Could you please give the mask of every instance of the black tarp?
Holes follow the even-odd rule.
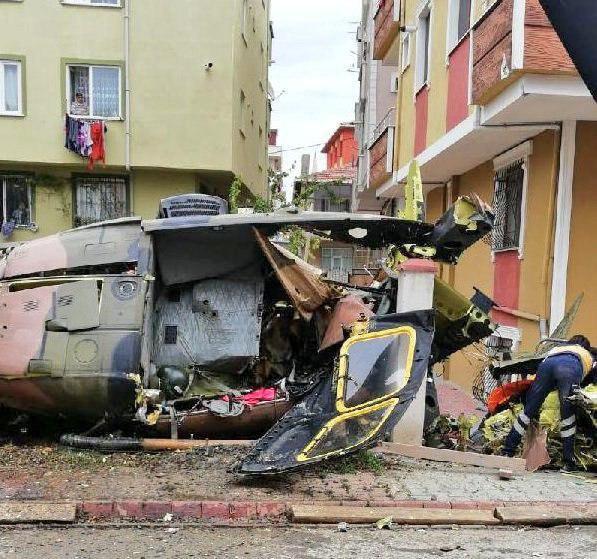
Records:
[[[597,0],[540,0],[542,6],[579,72],[595,100],[597,100]]]

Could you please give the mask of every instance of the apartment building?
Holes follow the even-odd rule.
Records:
[[[382,4],[375,0],[362,0],[362,16],[360,25],[357,31],[359,80],[359,99],[355,106],[356,137],[359,148],[359,158],[358,171],[353,194],[353,211],[364,213],[379,213],[383,209],[384,200],[377,197],[376,190],[392,180],[393,164],[393,144],[395,131],[397,82],[398,76],[398,48],[389,41],[383,41],[379,35],[376,43],[375,36],[382,23],[389,22],[388,30],[398,26],[398,14],[393,13],[397,6],[388,4]],[[389,40],[392,34],[386,32]]]
[[[497,226],[490,242],[478,244],[465,254],[457,267],[443,266],[440,275],[461,291],[472,294],[474,285],[488,293],[500,307],[492,315],[501,326],[498,334],[521,350],[530,349],[557,325],[578,295],[584,293],[584,300],[572,328],[597,340],[597,326],[592,313],[597,304],[597,288],[593,279],[597,269],[597,259],[591,251],[597,201],[593,177],[597,176],[597,107],[537,0],[384,0],[378,3],[375,19],[374,58],[384,60],[385,53],[398,52],[399,69],[394,140],[385,155],[393,160],[392,178],[374,191],[380,199],[401,200],[410,162],[415,157],[420,164],[426,197],[428,221],[437,218],[458,196],[474,192],[494,205]],[[450,378],[470,388],[474,373],[483,363],[473,354],[453,356],[444,373]]]
[[[0,7],[0,179],[2,242],[15,242],[33,239],[78,225],[132,215],[155,217],[160,199],[178,193],[201,192],[227,197],[230,182],[238,175],[254,194],[265,195],[267,182],[269,113],[268,74],[272,38],[269,0],[49,0],[1,0]],[[97,135],[93,147],[89,145],[87,131]],[[87,155],[95,149],[93,169]]]

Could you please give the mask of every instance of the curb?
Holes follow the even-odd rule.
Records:
[[[218,501],[156,501],[127,500],[123,501],[84,501],[76,503],[78,518],[84,521],[130,520],[137,521],[160,521],[171,517],[171,521],[199,521],[229,523],[241,521],[285,522],[290,519],[292,505],[303,505],[361,507],[446,509],[459,510],[494,510],[500,507],[571,507],[586,506],[597,507],[597,501],[443,501],[400,500],[396,501],[304,501],[283,502],[279,501],[236,501],[232,502]]]

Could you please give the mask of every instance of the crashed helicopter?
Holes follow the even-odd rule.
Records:
[[[124,422],[142,427],[147,434],[206,437],[263,435],[239,467],[241,473],[267,473],[284,471],[373,445],[396,425],[437,362],[494,331],[485,297],[477,295],[471,301],[436,279],[434,309],[396,314],[397,276],[391,263],[416,256],[454,265],[463,252],[490,231],[494,220],[490,209],[476,197],[462,197],[434,225],[413,219],[358,214],[281,211],[269,214],[198,215],[196,194],[167,201],[158,219],[125,218],[82,227],[12,247],[0,260],[0,405],[47,416]],[[382,281],[369,288],[334,285],[319,271],[271,241],[274,235],[292,226],[323,237],[370,248],[392,248]]]

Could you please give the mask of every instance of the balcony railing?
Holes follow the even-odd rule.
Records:
[[[386,115],[382,118],[373,131],[370,141],[370,145],[374,144],[381,135],[386,131],[388,127],[394,125],[396,118],[395,108],[393,107],[387,111]]]
[[[485,104],[518,78],[520,74],[529,73],[552,74],[576,74],[576,70],[538,0],[498,0],[474,26],[473,37],[473,66],[472,83],[473,103],[481,105]],[[524,25],[516,28],[513,24],[514,12],[524,12]]]
[[[377,188],[391,178],[393,171],[395,118],[396,120],[395,109],[392,107],[380,121],[372,133],[369,145],[369,188]]]
[[[377,60],[383,60],[394,42],[398,38],[400,25],[398,10],[399,4],[392,0],[379,0],[377,11],[374,19],[375,27],[374,49],[373,58]]]

